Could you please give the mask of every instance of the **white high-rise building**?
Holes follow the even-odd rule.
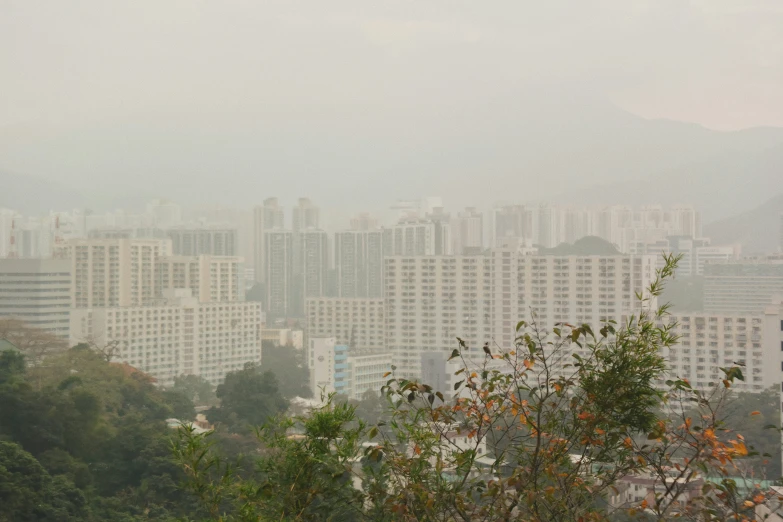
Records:
[[[153,304],[158,296],[156,290],[158,259],[171,253],[171,240],[109,239],[76,239],[69,242],[72,280],[72,307],[77,308],[144,306]]]
[[[381,297],[376,299],[362,298],[308,298],[306,302],[306,329],[308,337],[330,337],[335,339],[337,343],[347,345],[352,349],[357,348],[380,350],[384,348],[384,301]]]
[[[655,277],[656,263],[655,256],[614,255],[610,256],[589,255],[583,256],[524,255],[518,257],[518,313],[512,317],[529,319],[531,310],[535,312],[537,324],[546,331],[551,329],[556,323],[589,324],[594,328],[609,319],[619,321],[623,313],[640,307],[635,294],[645,292]],[[656,305],[653,299],[649,304]]]
[[[243,276],[243,261],[241,257],[199,255],[201,256],[168,256],[162,257],[157,261],[156,274],[156,295],[161,298],[165,291],[171,289],[190,289],[193,296],[202,303],[244,301]]]
[[[534,231],[537,227],[537,215],[530,209],[521,205],[500,205],[495,208],[493,212],[493,247],[501,247],[508,244],[509,240],[518,240],[523,243],[528,242],[532,244],[537,238],[537,230],[534,236]]]
[[[9,317],[23,321],[28,325],[67,339],[69,335],[69,317],[71,301],[71,263],[67,260],[45,259],[0,259],[0,317]]]
[[[384,246],[383,244],[384,255],[424,256],[435,255],[451,255],[451,241],[450,226],[448,222],[414,218],[402,220],[394,226],[383,229]]]
[[[325,296],[327,292],[329,265],[329,254],[328,235],[325,231],[313,229],[304,229],[294,234],[294,266],[292,286],[290,298],[291,306],[290,313],[295,316],[300,317],[304,315],[305,299]]]
[[[284,210],[278,203],[277,198],[269,198],[264,201],[263,206],[255,206],[253,213],[254,278],[259,282],[264,282],[267,274],[266,264],[267,256],[265,250],[266,242],[263,234],[270,230],[280,230],[284,229]]]
[[[299,198],[297,206],[292,209],[292,228],[295,233],[307,229],[320,229],[320,209],[308,198]]]
[[[167,303],[159,306],[87,308],[71,310],[70,337],[72,344],[87,343],[98,348],[116,352],[114,361],[127,363],[155,378],[160,385],[171,386],[175,377],[185,374],[200,375],[215,385],[222,383],[227,372],[241,370],[246,363],[259,363],[261,359],[261,308],[259,303],[245,302],[217,303],[201,303],[191,296],[190,289],[167,291]]]
[[[763,311],[753,314],[674,313],[665,320],[678,324],[672,333],[679,336],[679,343],[661,353],[668,363],[669,373],[668,378],[687,378],[691,385],[699,389],[706,390],[715,385],[720,385],[726,375],[719,369],[740,365],[744,375],[744,381],[736,380],[731,387],[739,391],[759,392],[773,386],[779,386],[783,379],[783,312],[783,306],[779,303],[768,305]]]
[[[383,232],[379,230],[351,230],[335,233],[334,253],[335,257],[334,266],[336,278],[336,290],[339,297],[381,298],[383,294]]]
[[[264,263],[266,287],[266,312],[273,318],[286,318],[292,310],[293,304],[290,300],[294,268],[293,259],[293,233],[289,231],[272,229],[265,232],[263,236],[264,244],[263,252],[266,258]]]
[[[385,261],[385,285],[386,349],[391,352],[398,372],[401,376],[417,378],[421,376],[421,353],[434,351],[450,351],[458,347],[457,337],[461,338],[473,349],[469,354],[484,357],[481,346],[492,338],[491,319],[491,274],[488,256],[419,256],[415,257],[388,257]]]
[[[223,256],[237,256],[239,249],[238,233],[236,228],[219,228],[203,227],[199,228],[185,227],[178,227],[167,231],[167,235],[172,241],[172,251],[173,255],[192,256],[204,255]]]
[[[745,259],[734,262],[724,263],[709,263],[704,266],[704,311],[711,313],[760,313],[783,295],[783,259]]]

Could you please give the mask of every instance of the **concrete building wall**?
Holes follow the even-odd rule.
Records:
[[[0,317],[11,317],[23,321],[28,325],[65,338],[69,337],[71,297],[71,264],[69,260],[44,259],[0,259]]]

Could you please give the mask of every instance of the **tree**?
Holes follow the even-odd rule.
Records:
[[[262,370],[274,372],[280,383],[280,390],[283,396],[289,399],[297,396],[307,398],[312,397],[312,391],[309,384],[309,371],[304,350],[298,350],[290,345],[279,346],[265,340],[262,345]]]
[[[33,456],[14,443],[0,441],[0,520],[20,522],[64,522],[85,520],[88,514],[86,496],[69,481],[62,477],[52,478]]]
[[[220,401],[220,406],[209,410],[208,417],[211,422],[218,422],[226,424],[232,432],[247,432],[253,426],[258,426],[263,424],[270,418],[287,409],[287,402],[281,394],[277,377],[271,371],[262,372],[258,366],[249,363],[241,370],[227,373],[223,384],[218,386],[216,395]]]
[[[7,483],[0,482],[0,496],[6,492],[16,500],[6,502],[7,512],[0,505],[0,520],[72,520],[167,521],[176,516],[198,513],[176,487],[184,474],[172,461],[169,445],[171,433],[164,420],[178,412],[192,417],[193,404],[180,394],[156,388],[148,376],[126,365],[110,363],[100,354],[83,346],[48,356],[44,364],[32,367],[26,365],[23,354],[11,351],[0,352],[0,439],[13,443],[15,449],[4,448],[9,458],[23,467],[19,468],[0,463],[0,475],[6,473]],[[36,477],[36,486],[16,491],[9,483],[17,482],[16,475]],[[16,505],[17,499],[39,503],[43,511],[30,510],[28,504]]]
[[[68,347],[67,343],[60,337],[40,329],[28,325],[24,322],[16,319],[0,318],[0,340],[7,340],[20,350],[30,364],[37,365],[47,356],[65,351]]]
[[[240,479],[214,455],[209,436],[183,431],[175,451],[194,491],[215,521],[249,521],[260,515],[271,519],[308,520],[350,515],[320,508],[335,499],[352,509],[350,516],[370,520],[557,520],[582,521],[641,516],[646,519],[751,520],[754,506],[767,498],[752,483],[745,493],[732,475],[738,463],[752,454],[743,436],[733,431],[724,419],[733,381],[745,379],[739,366],[723,368],[725,379],[709,390],[696,390],[683,379],[667,379],[661,350],[678,342],[666,306],[652,306],[676,268],[677,258],[669,257],[648,291],[639,296],[640,310],[619,325],[610,322],[595,326],[559,324],[549,332],[540,330],[534,317],[517,325],[516,343],[510,347],[471,347],[459,339],[451,357],[463,361],[452,398],[424,383],[390,376],[384,391],[393,406],[387,426],[368,427],[352,418],[356,408],[329,403],[305,417],[264,424],[258,437],[265,450],[257,459],[258,476]],[[618,490],[627,478],[641,476],[650,483],[643,501],[624,501]],[[471,365],[465,355],[477,350],[485,360],[479,369]],[[347,472],[362,486],[343,490]],[[281,472],[290,465],[299,471]],[[298,433],[294,440],[283,434]],[[332,483],[322,481],[331,473]],[[745,412],[745,419],[758,413]]]
[[[190,374],[175,377],[174,381],[173,390],[181,392],[192,401],[197,404],[208,404],[213,402],[216,398],[214,388],[211,383],[202,377],[197,375]]]

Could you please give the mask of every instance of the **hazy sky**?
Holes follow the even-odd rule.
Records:
[[[0,0],[0,168],[83,183],[99,172],[117,169],[111,184],[121,184],[129,172],[199,169],[185,158],[199,137],[222,146],[220,153],[236,169],[238,161],[255,162],[268,136],[295,131],[302,143],[322,143],[323,128],[331,129],[326,144],[368,133],[376,122],[387,131],[383,139],[402,133],[426,146],[428,138],[415,122],[415,115],[479,108],[483,102],[550,86],[605,98],[621,108],[646,117],[696,122],[715,129],[737,129],[752,126],[783,126],[783,0],[600,0],[596,1],[320,0],[309,1],[93,0]],[[148,164],[116,145],[133,140],[133,151],[148,150]],[[276,155],[304,156],[309,151],[292,146]],[[374,147],[387,147],[387,142],[363,147],[356,154],[372,155]],[[255,139],[234,141],[234,137],[250,135]],[[133,162],[125,171],[115,164]],[[35,154],[44,146],[46,157]],[[439,132],[435,124],[425,132]]]

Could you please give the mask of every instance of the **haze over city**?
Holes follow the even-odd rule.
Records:
[[[745,520],[783,521],[783,4],[780,0],[410,1],[0,0],[0,522],[359,521]]]

